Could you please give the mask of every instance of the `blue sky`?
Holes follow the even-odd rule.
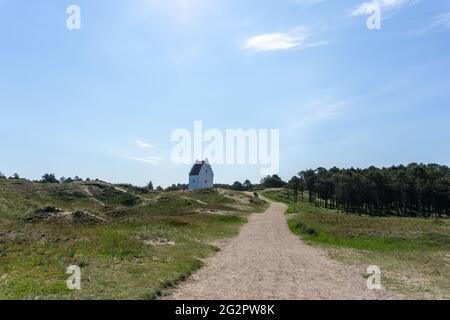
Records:
[[[299,170],[311,167],[389,165],[413,162],[433,162],[450,165],[450,0],[379,0],[383,17],[381,30],[367,30],[364,9],[374,1],[354,0],[263,0],[253,1],[231,0],[95,0],[50,1],[0,0],[0,171],[10,176],[16,172],[25,177],[36,179],[48,172],[61,176],[79,176],[144,185],[150,178],[158,186],[187,181],[188,167],[171,164],[170,155],[173,144],[170,139],[172,131],[181,127],[192,130],[195,119],[203,121],[205,128],[280,128],[280,175],[287,180]],[[215,166],[216,181],[228,183],[248,178],[255,182],[260,179],[260,166]],[[82,30],[69,31],[66,27],[66,7],[76,3],[81,9]]]

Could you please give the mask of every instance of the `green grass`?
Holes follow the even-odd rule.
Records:
[[[220,239],[237,235],[249,212],[263,210],[264,206],[250,203],[244,208],[236,209],[236,202],[215,192],[185,192],[137,194],[119,192],[107,183],[98,190],[96,186],[89,188],[94,200],[83,191],[88,185],[80,183],[65,185],[40,185],[27,182],[13,183],[1,181],[0,201],[3,205],[0,210],[0,299],[153,299],[164,293],[166,289],[183,280],[202,265],[202,260],[218,250],[212,243]],[[94,225],[76,225],[66,222],[42,222],[30,224],[19,219],[37,208],[48,205],[55,206],[68,210],[83,208],[108,220],[108,224]],[[70,265],[79,265],[82,271],[82,291],[68,290],[66,286],[66,268]],[[218,214],[203,213],[201,210],[216,210]],[[129,203],[121,200],[136,198],[137,202]],[[67,195],[74,196],[72,201],[67,200]],[[162,239],[164,244],[154,243]]]
[[[161,220],[141,225],[125,225],[119,224],[97,227],[74,228],[70,226],[39,225],[34,227],[41,233],[50,234],[54,237],[67,237],[63,240],[54,239],[43,242],[24,236],[23,240],[12,242],[2,246],[2,251],[0,273],[7,276],[0,284],[0,299],[33,299],[37,297],[43,298],[74,299],[142,299],[160,290],[170,282],[175,282],[184,274],[188,274],[199,267],[200,260],[208,256],[216,250],[215,246],[208,245],[208,241],[237,234],[237,227],[243,223],[242,218],[225,220],[214,217],[205,217],[198,215],[183,219],[189,224],[175,225]],[[65,268],[71,264],[80,265],[83,273],[83,290],[75,292],[66,289],[64,284]],[[161,238],[173,241],[176,245],[163,245],[157,246],[145,245],[143,240]]]
[[[336,259],[349,264],[361,266],[363,271],[364,265],[375,264],[381,267],[385,275],[385,285],[391,289],[412,298],[450,298],[450,221],[446,219],[427,219],[392,217],[375,217],[347,214],[319,207],[305,202],[293,203],[291,195],[283,190],[272,190],[262,193],[268,198],[288,204],[287,218],[289,227],[293,233],[298,235],[307,243],[318,246],[326,250]]]
[[[328,232],[318,227],[310,225],[304,223],[301,216],[288,220],[289,228],[296,234],[301,235],[303,239],[317,242],[325,244],[343,247],[359,249],[384,251],[393,250],[437,250],[450,248],[450,236],[447,234],[431,232],[412,237],[409,235],[394,236],[386,235],[371,236],[357,235],[358,231],[354,231],[354,235],[350,235],[349,229],[346,230],[348,236],[340,236],[332,233],[336,226],[330,227]]]
[[[139,202],[138,198],[133,195],[124,193],[117,190],[111,185],[100,182],[78,182],[67,184],[46,184],[34,183],[22,180],[4,180],[0,179],[0,217],[5,218],[11,217],[14,218],[22,216],[36,209],[48,206],[55,206],[64,209],[70,210],[81,209],[100,210],[105,206],[127,205],[131,202]]]

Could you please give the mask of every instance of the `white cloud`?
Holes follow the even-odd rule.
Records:
[[[312,43],[307,43],[304,41],[312,35],[308,27],[300,26],[287,33],[269,33],[252,37],[245,41],[245,49],[256,52],[265,52],[296,49],[303,49],[315,47],[324,45],[327,43],[323,41]]]
[[[429,26],[420,32],[422,34],[429,32],[436,29],[443,28],[450,28],[450,12],[446,12],[448,13],[441,14],[434,17],[433,17]]]
[[[327,45],[330,43],[327,41],[318,41],[316,42],[308,43],[303,46],[303,48],[311,48],[323,46]]]
[[[146,157],[141,157],[126,155],[124,155],[125,158],[141,162],[153,165],[159,165],[162,159],[159,157],[148,156]]]
[[[406,6],[410,6],[416,3],[419,0],[374,0],[366,2],[360,4],[351,12],[351,16],[356,16],[367,15],[371,14],[378,8],[384,11],[387,11],[400,8]]]
[[[137,141],[136,139],[136,143],[139,148],[148,149],[154,148],[154,146],[144,141],[138,139]]]
[[[253,37],[247,40],[245,46],[248,49],[259,51],[267,51],[288,50],[301,45],[305,38],[305,36],[300,36],[281,33],[270,33]]]

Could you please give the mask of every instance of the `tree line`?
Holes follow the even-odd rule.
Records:
[[[20,177],[19,174],[16,173],[9,177],[6,177],[1,171],[0,173],[0,179],[18,180],[31,181],[38,183],[48,183],[57,184],[61,183],[61,184],[65,183],[80,182],[87,181],[85,182],[94,181],[100,181],[99,179],[91,180],[89,177],[84,180],[76,175],[74,178],[68,177],[69,178],[62,177],[58,179],[55,175],[56,174],[44,174],[40,180],[29,180],[25,178]]]
[[[284,187],[288,184],[277,175],[276,174],[271,176],[266,176],[261,179],[259,183],[254,184],[248,179],[242,182],[237,181],[232,184],[215,184],[214,187],[219,188],[229,189],[237,191],[254,191],[261,190],[267,188],[279,188]]]
[[[259,183],[254,184],[248,179],[242,182],[236,181],[232,184],[214,184],[214,188],[221,188],[239,191],[249,191],[260,190],[266,188],[277,188],[284,187],[287,183],[282,180],[278,175],[269,176],[263,177]],[[62,177],[58,179],[55,174],[48,173],[43,175],[40,180],[33,180],[33,182],[42,183],[60,184],[87,181],[85,182],[96,181],[102,181],[98,179],[92,180],[89,178],[83,179],[77,176],[73,178],[69,177]],[[152,191],[154,190],[159,191],[166,191],[171,192],[175,191],[188,190],[189,186],[188,184],[173,184],[165,188],[160,186],[154,187],[153,181],[149,181],[147,185],[143,188]],[[0,179],[23,180],[32,181],[21,177],[16,173],[12,176],[8,178],[0,171]]]
[[[450,215],[450,170],[448,166],[435,164],[422,164],[412,163],[404,167],[404,165],[380,168],[372,166],[366,169],[351,168],[347,169],[334,168],[328,169],[320,168],[301,171],[289,181],[287,187],[293,191],[294,200],[307,201],[323,207],[354,213],[366,213],[376,215],[385,215],[418,216],[429,217],[433,215]]]

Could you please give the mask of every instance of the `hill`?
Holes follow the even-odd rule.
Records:
[[[245,223],[248,213],[262,211],[266,206],[265,202],[256,197],[238,192],[222,190],[160,192],[124,185],[115,185],[103,182],[77,182],[61,184],[46,184],[20,180],[0,180],[0,299],[151,299],[157,297],[168,287],[183,279],[202,264],[202,260],[217,249],[213,243],[237,234],[240,226]],[[66,288],[66,267],[77,264],[82,269],[82,290],[72,291]],[[99,219],[75,219],[82,213]]]

